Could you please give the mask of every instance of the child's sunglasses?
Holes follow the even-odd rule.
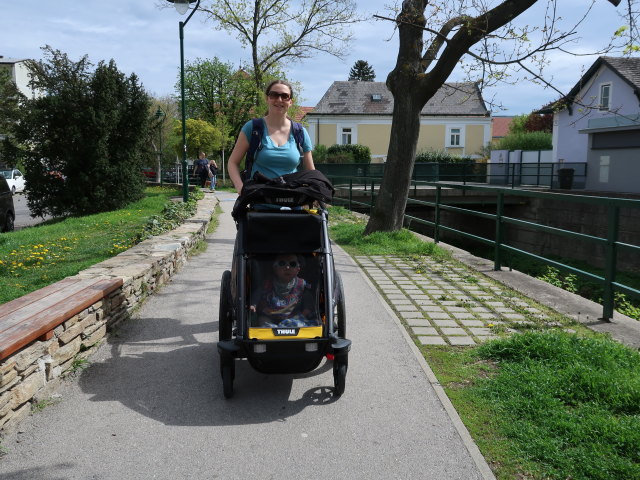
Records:
[[[275,267],[276,266],[282,268],[288,267],[292,268],[296,268],[299,266],[299,262],[295,261],[287,261],[281,260],[274,262]]]

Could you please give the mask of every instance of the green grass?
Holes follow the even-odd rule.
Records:
[[[573,479],[599,480],[640,478],[640,354],[602,335],[580,336],[559,331],[518,333],[471,349],[422,347],[426,358],[498,478]]]
[[[444,257],[449,257],[448,252],[432,243],[428,243],[419,239],[406,228],[396,232],[377,232],[364,237],[365,222],[354,217],[345,209],[341,207],[330,207],[330,233],[333,239],[350,253],[355,253],[367,255],[422,255]]]
[[[522,329],[524,333],[510,334],[476,347],[425,346],[415,342],[446,392],[477,445],[499,480],[523,479],[594,480],[640,479],[640,353],[555,314],[553,321]],[[404,237],[386,234],[384,240],[362,238],[364,222],[345,212],[332,210],[331,237],[353,254],[397,254],[403,252],[413,255],[422,250]],[[574,334],[563,331],[570,324],[578,331]],[[464,282],[474,282],[475,275],[462,278]]]
[[[129,248],[147,237],[173,228],[195,210],[195,199],[186,204],[171,202],[169,197],[181,195],[179,191],[171,188],[148,187],[145,198],[120,210],[81,217],[71,217],[61,220],[52,220],[38,226],[0,235],[0,304],[7,302],[67,277],[115,255]]]

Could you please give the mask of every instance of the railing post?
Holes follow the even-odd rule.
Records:
[[[436,203],[435,210],[434,225],[435,223],[434,230],[434,243],[439,243],[439,235],[440,215],[441,193],[442,187],[436,185]]]
[[[353,178],[350,178],[349,181],[349,187],[348,204],[348,208],[351,212],[352,209],[352,205],[353,189]]]
[[[374,181],[372,178],[371,183],[371,199],[370,203],[371,209],[373,208],[374,204],[374,192],[375,188]]]
[[[607,239],[605,255],[605,269],[604,274],[605,280],[603,296],[603,315],[602,319],[609,321],[613,316],[615,300],[615,292],[612,283],[615,282],[617,259],[617,250],[616,243],[618,238],[619,222],[619,206],[608,206]]]
[[[504,214],[504,192],[498,192],[498,198],[496,216],[496,229],[494,249],[494,271],[501,271],[501,246],[503,239],[503,230],[502,217]]]

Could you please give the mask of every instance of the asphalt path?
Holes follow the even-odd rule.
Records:
[[[36,225],[52,217],[32,217],[27,204],[27,199],[25,193],[18,193],[13,196],[14,207],[16,215],[14,224],[16,231],[25,227]]]
[[[230,267],[235,227],[229,214],[234,196],[218,193],[224,211],[217,231],[207,237],[207,251],[194,257],[121,328],[91,358],[92,365],[65,383],[54,404],[31,416],[21,425],[20,432],[6,437],[1,444],[6,453],[0,460],[0,476],[3,480],[32,479],[330,479],[479,479],[483,476],[400,326],[356,265],[341,249],[334,247],[336,268],[342,274],[347,304],[347,336],[353,341],[344,396],[337,399],[332,396],[333,377],[329,362],[305,375],[264,375],[253,370],[245,361],[237,363],[234,398],[224,400],[215,343],[217,339],[217,309],[221,274]]]

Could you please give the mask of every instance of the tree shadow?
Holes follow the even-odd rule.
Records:
[[[331,369],[331,362],[325,361],[314,371],[300,375],[266,375],[255,371],[246,360],[237,360],[234,387],[236,394],[232,399],[224,399],[218,354],[215,343],[197,340],[204,334],[210,335],[218,329],[212,326],[212,322],[190,325],[181,324],[178,320],[167,318],[146,319],[154,323],[155,332],[172,332],[162,338],[148,338],[149,328],[143,329],[125,341],[110,341],[111,356],[102,362],[94,363],[80,374],[79,384],[84,393],[92,394],[91,401],[116,401],[139,413],[168,425],[193,426],[238,425],[279,421],[296,414],[309,406],[329,404],[336,400],[332,386],[319,386],[306,391],[299,399],[290,399],[294,379],[317,376]]]

